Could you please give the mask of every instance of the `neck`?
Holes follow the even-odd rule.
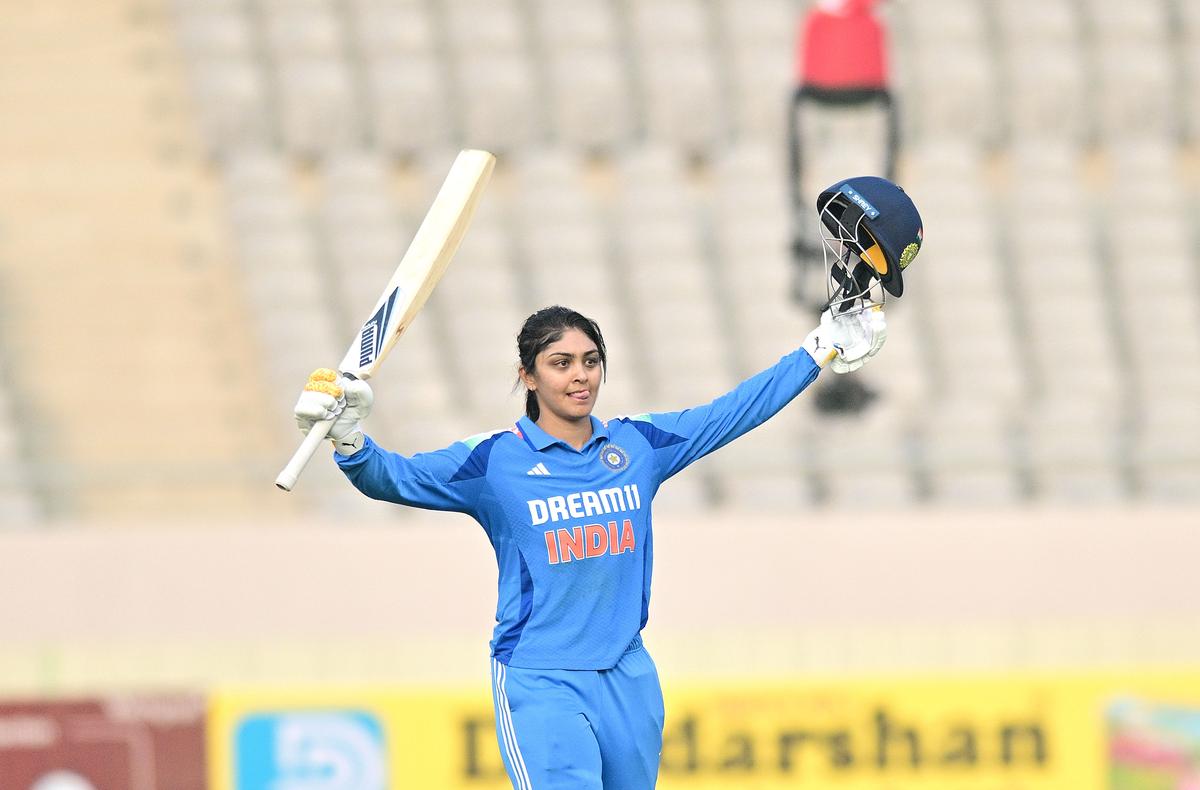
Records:
[[[593,432],[590,417],[586,417],[576,420],[568,420],[548,412],[544,411],[535,422],[541,429],[551,436],[562,441],[579,450],[591,439]]]

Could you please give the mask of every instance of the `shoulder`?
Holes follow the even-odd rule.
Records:
[[[518,427],[514,425],[507,428],[496,429],[475,434],[462,439],[458,443],[465,445],[468,450],[474,451],[481,445],[486,443],[490,444],[500,440],[506,436],[511,436],[515,438],[521,438],[521,433]]]
[[[605,425],[611,434],[624,433],[631,431],[639,435],[654,449],[658,449],[685,441],[684,437],[655,425],[653,415],[648,413],[629,416],[617,416],[607,421]]]
[[[510,440],[515,441],[521,439],[521,434],[517,426],[509,428],[483,432],[465,438],[456,443],[466,449],[466,457],[450,481],[455,482],[486,477],[494,449]]]

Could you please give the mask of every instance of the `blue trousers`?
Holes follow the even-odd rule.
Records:
[[[663,698],[655,665],[638,638],[613,668],[606,670],[552,670],[509,667],[492,658],[492,680],[497,736],[506,769],[515,790],[652,790],[656,783],[661,751],[664,716]]]

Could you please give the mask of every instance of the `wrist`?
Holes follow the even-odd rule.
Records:
[[[806,338],[802,347],[810,356],[815,364],[822,369],[836,356],[837,352],[828,336],[828,328],[823,326],[812,331]]]
[[[333,439],[333,446],[335,451],[341,455],[346,456],[352,456],[362,449],[365,443],[365,436],[356,424],[353,429],[342,437]]]

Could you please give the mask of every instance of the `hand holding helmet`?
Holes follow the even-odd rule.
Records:
[[[818,364],[828,364],[837,374],[857,370],[878,353],[887,339],[887,327],[882,307],[888,295],[899,298],[904,292],[903,272],[916,256],[923,241],[922,221],[914,203],[899,186],[883,178],[866,176],[843,180],[822,191],[816,202],[826,270],[828,300],[823,308],[821,321],[827,337],[837,328],[836,353]]]
[[[859,369],[878,353],[886,340],[886,320],[881,306],[877,305],[866,310],[836,315],[829,308],[822,312],[820,325],[806,336],[803,346],[819,367],[829,366],[835,373],[846,373]]]

